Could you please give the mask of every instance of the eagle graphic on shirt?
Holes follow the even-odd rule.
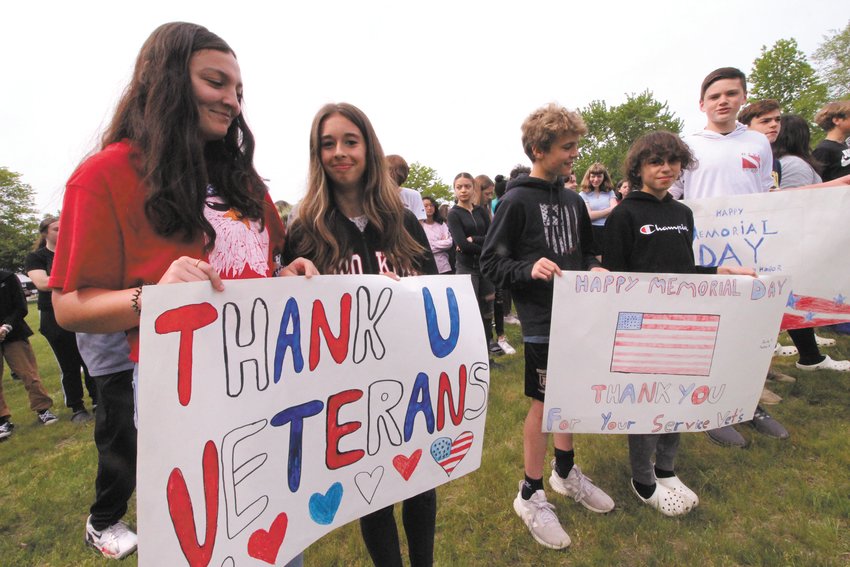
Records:
[[[233,279],[239,278],[247,268],[260,276],[268,275],[269,237],[268,231],[263,228],[260,222],[247,219],[236,210],[227,206],[218,196],[207,196],[204,216],[216,232],[215,248],[209,253],[208,263],[224,278]]]

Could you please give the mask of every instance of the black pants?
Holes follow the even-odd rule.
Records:
[[[79,409],[83,404],[83,387],[81,377],[81,368],[85,381],[85,385],[93,404],[97,404],[97,394],[95,384],[81,357],[76,342],[75,334],[62,328],[57,324],[53,311],[49,309],[40,311],[40,331],[50,345],[56,357],[60,369],[62,386],[66,407]]]
[[[114,524],[124,516],[127,510],[128,502],[135,488],[136,476],[137,431],[134,422],[133,369],[95,377],[99,402],[95,415],[95,442],[98,452],[98,463],[95,501],[90,508],[92,526],[97,530],[102,530]]]
[[[801,329],[792,329],[788,330],[789,336],[798,350],[800,364],[808,365],[817,364],[824,359],[820,352],[816,342],[815,334],[813,328],[803,328]]]
[[[510,312],[510,296],[509,291],[505,289],[497,288],[495,292],[494,309],[494,325],[497,338],[505,335],[504,324],[504,318],[506,314]]]
[[[402,505],[402,518],[408,542],[409,556],[411,567],[430,567],[433,563],[433,551],[436,515],[436,490],[432,489],[404,501]],[[360,518],[361,533],[372,560],[376,567],[402,567],[402,561],[397,527],[393,512],[392,505]]]

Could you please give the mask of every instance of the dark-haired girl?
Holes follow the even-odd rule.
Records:
[[[443,274],[448,274],[453,272],[450,260],[450,253],[453,247],[453,241],[447,225],[441,215],[437,203],[433,197],[427,195],[422,197],[423,204],[425,209],[426,219],[421,222],[429,242],[432,253],[437,267],[438,273]]]
[[[787,114],[781,116],[779,133],[772,146],[775,158],[779,160],[782,171],[780,189],[790,189],[808,185],[818,184],[822,182],[819,172],[821,165],[813,156],[810,149],[810,129],[806,120],[797,115]],[[799,353],[799,359],[796,363],[797,368],[807,371],[828,370],[850,372],[850,360],[833,360],[830,356],[821,354],[813,327],[799,329],[791,329],[787,331]],[[828,344],[829,340],[820,339]]]
[[[52,293],[48,283],[52,268],[55,250],[59,232],[59,219],[49,215],[39,224],[39,236],[31,253],[27,255],[25,262],[26,272],[39,291],[37,304],[40,316],[40,325],[39,330],[47,340],[56,358],[60,371],[62,388],[66,405],[72,412],[71,421],[75,423],[85,423],[94,419],[86,409],[83,397],[83,382],[90,396],[93,407],[97,405],[97,396],[95,383],[81,356],[77,343],[75,333],[65,330],[56,323],[52,301]]]
[[[102,139],[100,150],[81,164],[68,181],[62,215],[63,222],[50,281],[57,322],[68,330],[98,333],[126,331],[132,359],[138,363],[138,325],[143,304],[142,285],[207,280],[217,291],[225,288],[221,280],[316,272],[310,263],[300,259],[283,270],[276,262],[283,248],[284,228],[264,185],[253,164],[254,138],[241,112],[243,88],[239,64],[230,46],[205,28],[189,23],[168,23],[156,29],[141,48],[131,80]],[[137,369],[97,377],[99,404],[94,435],[99,457],[95,499],[86,527],[86,541],[107,557],[122,558],[136,550],[137,537],[122,520],[136,483],[136,430],[134,424],[134,379]]]
[[[476,205],[475,181],[472,175],[462,171],[454,179],[453,186],[457,203],[449,210],[448,217],[449,229],[456,248],[456,274],[470,274],[475,293],[478,298],[485,336],[490,352],[502,354],[502,350],[496,343],[491,341],[495,288],[492,283],[481,275],[479,260],[485,238],[490,225],[490,214],[483,208]]]
[[[284,258],[303,256],[312,260],[322,274],[387,274],[393,277],[418,274],[436,274],[436,268],[424,230],[413,214],[404,208],[397,189],[386,168],[383,151],[370,121],[360,109],[346,102],[322,106],[313,121],[310,139],[310,162],[307,193],[301,202],[298,216],[292,223]],[[436,509],[436,491],[432,489],[404,501],[402,513],[411,566],[430,566],[433,562]],[[402,565],[398,532],[392,505],[360,518],[361,532],[372,560],[378,567]]]
[[[612,180],[606,167],[600,163],[593,163],[585,173],[580,186],[580,195],[585,202],[587,206],[591,221],[594,241],[598,250],[604,250],[604,236],[606,220],[618,202],[616,197]]]

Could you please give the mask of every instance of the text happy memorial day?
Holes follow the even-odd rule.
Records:
[[[703,431],[749,420],[753,414],[771,358],[791,281],[782,275],[761,277],[601,272],[564,272],[562,278],[556,278],[542,430],[558,433],[662,433]]]

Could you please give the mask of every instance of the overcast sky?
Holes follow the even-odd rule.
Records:
[[[315,113],[323,103],[346,101],[361,107],[372,120],[386,153],[397,153],[435,168],[447,183],[459,170],[496,176],[527,160],[520,145],[520,123],[532,110],[552,100],[576,109],[597,98],[619,105],[628,93],[649,89],[685,122],[685,132],[701,129],[705,121],[698,108],[699,86],[706,73],[720,66],[736,66],[748,73],[761,48],[783,38],[796,38],[801,49],[810,56],[831,29],[843,28],[850,17],[850,3],[841,0],[665,1],[539,1],[509,2],[466,0],[419,2],[403,1],[237,2],[195,1],[81,2],[4,2],[0,44],[0,165],[18,172],[37,192],[37,205],[44,213],[59,210],[65,181],[82,158],[92,150],[131,74],[137,52],[151,31],[164,22],[183,20],[204,25],[225,39],[237,53],[244,81],[244,112],[257,140],[256,167],[269,180],[272,198],[296,201],[303,195],[307,166],[309,127]]]

